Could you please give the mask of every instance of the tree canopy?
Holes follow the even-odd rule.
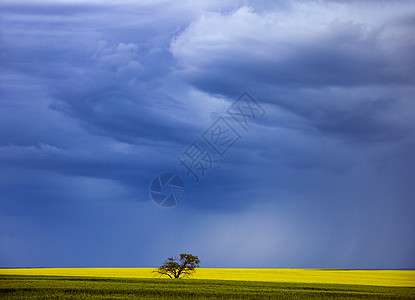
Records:
[[[155,272],[159,273],[161,276],[165,275],[171,278],[178,278],[188,276],[195,272],[195,268],[199,266],[200,260],[198,257],[191,254],[181,253],[179,258],[171,257],[167,258],[163,265],[158,268]]]

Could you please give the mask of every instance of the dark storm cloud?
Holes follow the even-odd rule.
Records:
[[[47,85],[49,95],[54,101],[49,106],[81,121],[85,127],[97,133],[117,137],[121,140],[130,142],[134,139],[151,137],[157,139],[174,139],[173,135],[176,131],[170,122],[183,124],[178,127],[190,127],[186,122],[174,119],[165,111],[172,108],[183,110],[170,96],[157,91],[162,85],[162,77],[166,75],[171,61],[168,51],[169,34],[159,40],[160,36],[153,36],[151,31],[137,34],[136,38],[142,39],[142,43],[122,42],[111,43],[98,38],[103,34],[90,27],[93,22],[85,22],[82,17],[77,17],[68,24],[61,22],[57,30],[52,29],[40,36],[50,36],[45,39],[35,39],[36,34],[32,31],[27,32],[28,38],[33,39],[31,46],[23,49],[19,46],[17,63],[15,53],[10,53],[5,57],[10,58],[5,65],[12,70],[16,68],[37,77],[39,81]],[[122,37],[124,25],[118,25],[118,34]],[[10,44],[19,43],[14,36],[9,36]],[[42,31],[44,26],[37,23],[34,25]],[[51,25],[48,20],[43,20],[40,24]],[[163,118],[163,122],[156,122],[157,117]],[[18,24],[16,32],[24,25]],[[20,56],[26,57],[22,62]],[[33,64],[34,59],[39,64]],[[65,11],[65,7],[58,7]],[[113,16],[117,18],[116,11]],[[56,10],[58,16],[60,11]]]
[[[415,79],[414,43],[409,34],[415,30],[412,20],[414,16],[410,10],[405,10],[406,3],[391,5],[392,13],[383,20],[366,20],[360,15],[347,15],[347,6],[339,7],[346,12],[333,13],[333,7],[324,5],[320,7],[312,5],[306,8],[317,13],[322,13],[320,17],[305,14],[304,9],[294,7],[290,13],[283,11],[273,13],[267,12],[257,13],[246,7],[227,15],[215,14],[195,22],[172,44],[172,53],[181,61],[182,69],[178,72],[190,83],[208,92],[228,94],[238,86],[244,86],[262,99],[289,109],[309,120],[312,125],[322,131],[342,133],[355,139],[367,141],[388,138],[408,136],[414,124],[405,120],[390,122],[387,115],[394,114],[404,106],[411,106],[411,92]],[[293,15],[299,16],[301,22],[295,23],[288,20]],[[354,99],[346,99],[345,91],[349,95]],[[238,27],[245,28],[242,34]]]
[[[2,6],[2,10],[4,14],[15,14],[38,15],[52,15],[50,16],[59,15],[64,16],[68,15],[72,15],[90,13],[96,13],[103,10],[111,8],[111,6],[105,6],[97,4],[88,4],[84,3],[80,4],[70,3],[57,3],[51,2],[47,3],[37,2],[28,2],[24,3],[14,2],[6,2]]]
[[[387,2],[369,1],[291,1],[127,2],[120,3],[27,2],[5,2],[1,3],[0,30],[0,223],[0,265],[85,266],[155,266],[169,255],[182,251],[200,254],[205,266],[274,267],[413,267],[415,243],[412,237],[413,222],[409,212],[413,210],[414,144],[415,43],[413,39],[415,8],[410,1]],[[248,90],[266,111],[266,117],[256,119],[246,132],[233,121],[242,138],[197,185],[175,159],[214,122],[244,90]],[[158,208],[149,200],[148,187],[154,175],[166,171],[178,173],[186,183],[185,201],[169,211]],[[78,245],[77,254],[67,252],[70,245]]]

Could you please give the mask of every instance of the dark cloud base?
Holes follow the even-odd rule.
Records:
[[[413,228],[415,161],[415,121],[414,117],[415,47],[413,40],[415,8],[411,1],[335,1],[299,2],[289,1],[240,3],[234,1],[183,3],[98,3],[94,4],[61,2],[13,3],[4,1],[0,6],[0,209],[0,266],[156,266],[168,256],[184,251],[199,254],[205,267],[415,268]],[[244,91],[248,91],[266,111],[265,117],[257,118],[247,130],[231,122],[242,138],[197,184],[176,159],[195,140],[209,150],[201,135],[219,116],[226,117],[226,110]],[[164,210],[150,201],[149,186],[152,179],[165,171],[180,175],[186,186],[185,199],[176,207]]]

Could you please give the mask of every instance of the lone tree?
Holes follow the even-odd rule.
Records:
[[[166,275],[172,278],[179,278],[182,276],[188,276],[195,272],[195,268],[199,266],[200,261],[198,257],[191,254],[181,253],[179,259],[174,257],[170,257],[165,261],[163,265],[158,268],[155,272],[162,274],[159,276]]]

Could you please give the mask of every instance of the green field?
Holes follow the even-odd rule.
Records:
[[[181,280],[164,279],[84,277],[68,276],[5,275],[0,275],[0,299],[43,299],[47,298],[64,299],[202,299],[324,299],[328,298],[343,299],[415,299],[415,288],[405,287],[389,287],[358,285],[308,283],[287,283],[250,281],[191,279]]]
[[[252,269],[200,268],[191,279],[171,279],[157,278],[153,268],[32,268],[30,269],[0,269],[0,299],[81,299],[208,299],[352,299],[415,299],[415,271],[385,270],[336,270],[302,269]]]

